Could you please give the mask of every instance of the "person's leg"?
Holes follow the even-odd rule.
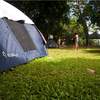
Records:
[[[77,40],[76,42],[76,46],[74,47],[78,50],[79,47],[78,42]]]
[[[73,49],[75,49],[76,45],[75,47],[76,44],[74,39],[73,42]]]

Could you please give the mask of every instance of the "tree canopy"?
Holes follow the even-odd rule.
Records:
[[[63,24],[68,24],[69,20],[67,13],[69,12],[69,7],[67,3],[67,1],[25,1],[27,2],[23,1],[8,1],[12,4],[28,15],[35,23],[45,36],[48,36],[48,34],[58,35],[63,32],[64,32]]]
[[[10,3],[15,6],[31,18],[35,23],[40,30],[44,35],[47,38],[49,34],[53,34],[54,36],[54,37],[58,38],[60,36],[64,33],[70,33],[76,32],[81,33],[81,37],[83,35],[85,35],[86,41],[87,46],[88,44],[88,31],[87,21],[91,21],[91,24],[98,25],[100,28],[100,2],[97,0],[89,0],[89,2],[86,1],[88,0],[70,0],[58,1],[60,0],[50,1],[42,0],[36,1],[32,1],[26,0],[28,1],[21,1],[17,0],[15,1],[7,1]],[[70,17],[75,16],[76,16],[76,20],[74,17],[73,19]]]

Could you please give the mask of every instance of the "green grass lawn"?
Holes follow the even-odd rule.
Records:
[[[21,66],[15,68],[14,70],[5,72],[4,73],[0,73],[0,100],[100,100],[100,50],[98,49],[81,49],[78,51],[77,51],[70,49],[49,49],[48,52],[48,56],[43,58],[37,59],[32,61],[27,64],[23,65],[19,65]],[[93,71],[95,72],[91,72],[91,70]]]

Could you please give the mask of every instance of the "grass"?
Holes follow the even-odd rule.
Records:
[[[79,51],[75,51],[71,49],[49,49],[48,52],[48,56],[43,58],[37,59],[32,61],[27,64],[18,66],[14,70],[2,73],[0,73],[0,100],[100,100],[100,54],[99,49],[80,49]],[[92,73],[87,70],[88,68],[96,71],[94,72],[96,73]]]

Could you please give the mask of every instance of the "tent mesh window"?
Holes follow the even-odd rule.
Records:
[[[13,32],[15,36],[21,45],[24,51],[27,51],[36,49],[35,45],[32,40],[24,26],[24,24],[21,24],[17,22],[9,20],[7,20],[8,25],[9,25]]]

